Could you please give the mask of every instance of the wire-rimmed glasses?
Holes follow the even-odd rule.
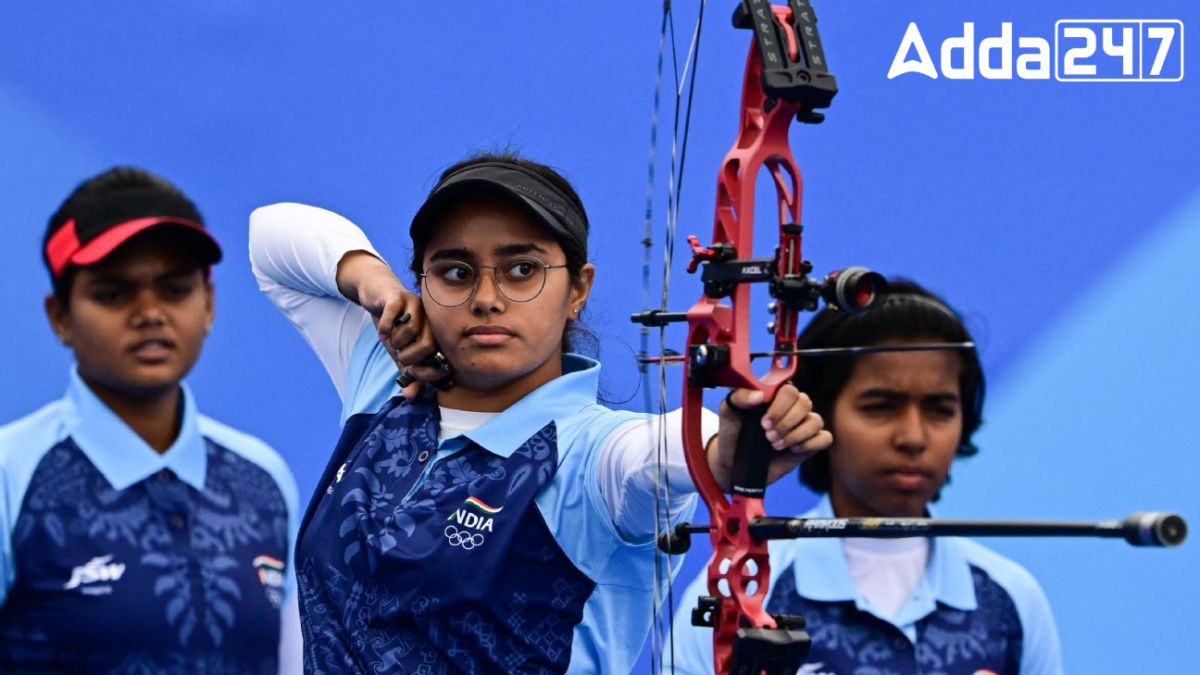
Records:
[[[499,292],[510,301],[521,303],[532,301],[543,291],[549,269],[567,268],[567,264],[551,265],[531,256],[515,256],[504,260],[493,266],[473,266],[463,261],[447,260],[436,262],[419,275],[429,297],[439,305],[450,308],[459,306],[467,302],[475,294],[481,270],[493,269],[493,279]]]

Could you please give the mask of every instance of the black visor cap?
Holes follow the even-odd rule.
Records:
[[[562,243],[579,250],[586,259],[587,252],[588,226],[583,215],[568,197],[541,176],[516,165],[497,162],[486,162],[465,167],[442,180],[415,215],[410,226],[410,236],[414,242],[426,237],[446,210],[460,204],[472,195],[486,195],[508,200],[522,208],[538,222],[544,224]]]

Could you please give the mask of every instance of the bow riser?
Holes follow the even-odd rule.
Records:
[[[765,404],[773,400],[779,388],[790,381],[796,369],[795,357],[775,356],[769,371],[760,377],[753,372],[750,359],[751,284],[743,282],[720,287],[706,284],[706,295],[688,311],[689,332],[684,407],[684,446],[690,473],[711,514],[710,537],[714,552],[709,564],[708,591],[717,604],[710,608],[714,629],[714,656],[717,673],[731,673],[738,628],[777,628],[776,621],[762,609],[769,587],[768,545],[750,536],[749,523],[765,515],[760,490],[727,498],[708,468],[701,428],[702,387],[746,388],[763,391]],[[788,130],[803,105],[767,97],[762,88],[762,63],[759,49],[752,44],[746,64],[738,138],[724,160],[718,176],[713,242],[706,261],[712,266],[735,259],[744,261],[749,274],[759,274],[749,257],[753,244],[756,180],[765,166],[776,188],[779,244],[773,259],[763,261],[775,268],[769,276],[800,278],[808,271],[802,262],[800,229],[802,180],[789,146]],[[777,301],[774,326],[775,352],[793,350],[797,328],[797,307]],[[759,424],[761,413],[742,420],[760,455],[771,451]],[[772,8],[781,28],[790,36],[788,8]],[[731,296],[731,308],[720,304],[720,296]],[[736,463],[743,460],[740,441]],[[762,479],[765,488],[765,463]]]

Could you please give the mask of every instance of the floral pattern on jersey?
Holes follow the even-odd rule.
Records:
[[[21,621],[22,607],[53,606],[51,610],[38,609],[35,617],[70,608],[43,595],[43,588],[60,586],[78,560],[99,560],[119,567],[120,574],[110,579],[103,595],[112,596],[111,609],[88,607],[102,622],[118,616],[134,625],[114,624],[97,632],[129,629],[146,648],[102,651],[107,663],[102,672],[209,673],[255,673],[274,669],[278,624],[262,623],[267,614],[277,622],[279,613],[251,561],[260,555],[287,560],[288,516],[282,493],[268,472],[231,451],[206,440],[207,467],[204,490],[197,490],[177,478],[153,476],[116,491],[70,439],[49,450],[33,475],[13,537],[19,578],[0,617],[0,663],[34,659],[32,640],[15,640],[9,628]],[[61,652],[54,659],[67,659],[71,629],[47,627],[38,641]],[[268,640],[247,650],[246,644],[260,626]],[[235,650],[230,647],[232,631],[240,631]],[[52,572],[55,576],[37,585],[38,575]],[[239,614],[254,611],[239,623]],[[179,667],[170,665],[177,656]]]
[[[369,461],[372,472],[388,476],[393,479],[408,477],[414,469],[419,471],[422,465],[413,461],[421,451],[437,447],[438,433],[436,410],[436,399],[430,390],[418,399],[406,402],[398,401],[396,405],[380,413],[372,429],[361,441],[359,450]]]
[[[155,596],[169,599],[166,605],[166,618],[169,625],[177,629],[181,645],[188,645],[196,628],[201,625],[211,640],[213,647],[220,648],[224,640],[225,632],[234,626],[236,619],[236,605],[242,598],[242,592],[238,584],[226,574],[239,565],[231,556],[223,555],[194,561],[187,556],[154,552],[143,555],[141,562],[148,567],[163,570],[154,583]],[[199,594],[194,593],[192,565],[198,563],[201,579]]]
[[[972,675],[982,669],[1002,675],[1017,675],[1022,655],[1022,630],[1012,597],[982,570],[972,565],[971,570],[978,607],[975,611],[963,611],[939,603],[936,610],[918,622],[915,645],[896,627],[868,613],[859,611],[853,602],[825,602],[809,600],[798,595],[792,571],[782,574],[773,588],[767,609],[772,613],[799,614],[807,619],[806,630],[813,642],[807,663],[822,664],[821,672],[849,673],[853,675]]]
[[[557,467],[551,459],[557,444],[557,438],[553,427],[547,427],[532,437],[511,456],[525,460],[513,471],[506,490],[506,496],[514,494],[529,480],[533,480],[538,490],[547,483],[553,476]]]
[[[455,454],[424,464],[436,452],[436,407],[400,402],[376,415],[368,426],[348,425],[348,434],[362,433],[362,440],[342,439],[349,452],[333,461],[345,471],[331,492],[319,491],[311,522],[307,522],[298,552],[307,673],[438,674],[444,673],[561,672],[569,660],[573,630],[595,585],[568,561],[541,518],[534,498],[556,475],[557,433],[554,424],[546,425],[505,458],[470,442]],[[460,546],[445,530],[466,531],[474,523],[485,529],[472,530],[482,543],[469,549]],[[470,496],[490,507],[486,512],[463,505]],[[421,443],[404,438],[404,429],[414,430]],[[328,541],[336,537],[342,547],[329,551]]]
[[[39,528],[60,548],[66,546],[69,537],[82,535],[91,538],[100,538],[107,542],[121,542],[133,547],[143,547],[161,541],[166,530],[155,531],[149,503],[144,500],[130,500],[120,491],[115,490],[89,462],[80,460],[80,453],[72,443],[62,443],[47,452],[36,472],[47,477],[53,476],[54,480],[32,481],[27,492],[22,517],[17,522],[13,537],[15,545],[27,541]]]
[[[476,492],[488,482],[503,480],[507,474],[503,458],[490,454],[483,463],[463,456],[451,457],[443,462],[439,462],[432,470],[428,479],[428,489],[430,494],[434,496],[455,492],[465,488],[470,492]]]
[[[354,471],[366,482],[366,487],[358,487],[348,491],[341,501],[342,506],[351,506],[353,510],[341,523],[338,533],[340,537],[351,537],[344,550],[343,561],[348,565],[361,554],[365,556],[370,573],[375,572],[377,551],[385,553],[396,546],[395,530],[411,534],[413,528],[409,526],[412,519],[404,513],[397,514],[393,504],[396,497],[369,469],[361,468]],[[372,531],[371,523],[381,523],[377,531]]]

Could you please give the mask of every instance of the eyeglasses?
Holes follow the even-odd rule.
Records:
[[[548,270],[566,268],[567,264],[555,265],[547,264],[536,258],[528,256],[507,258],[494,266],[482,266],[474,267],[466,262],[449,260],[435,263],[418,276],[423,280],[426,293],[439,305],[450,308],[464,304],[473,296],[477,288],[480,270],[493,269],[493,279],[499,292],[510,301],[521,303],[532,301],[544,290]]]

